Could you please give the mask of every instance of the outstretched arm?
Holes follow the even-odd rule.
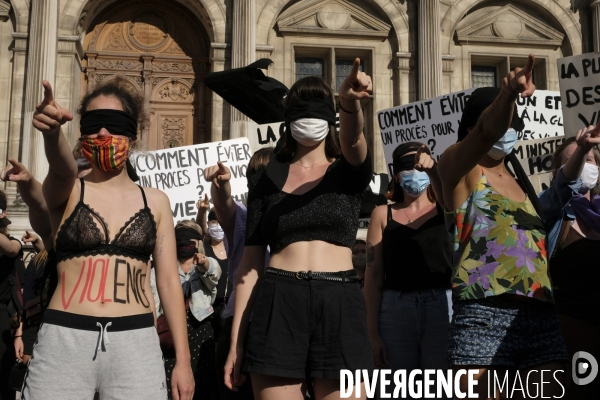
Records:
[[[577,132],[576,139],[577,147],[570,158],[565,164],[563,169],[563,173],[566,179],[572,181],[578,179],[581,175],[588,156],[593,147],[600,144],[600,123],[596,127],[590,126],[587,128],[582,129]]]
[[[208,233],[206,215],[210,207],[210,205],[207,194],[205,194],[205,198],[198,201],[196,205],[198,211],[196,218],[196,223],[200,226],[202,233],[203,237]]]
[[[415,155],[415,169],[419,171],[426,172],[428,176],[433,189],[435,194],[436,200],[442,209],[444,209],[444,205],[442,187],[441,181],[438,174],[437,165],[431,156],[424,150],[428,150],[426,145],[422,145],[419,149]]]
[[[52,245],[51,228],[46,202],[43,195],[42,184],[33,177],[23,164],[9,157],[9,165],[4,168],[0,173],[0,178],[4,181],[16,182],[20,195],[29,208],[29,218],[32,228],[40,235],[43,242],[42,249],[44,246],[51,249]]]
[[[231,174],[229,168],[219,161],[218,165],[209,167],[205,171],[205,180],[212,182],[211,189],[211,195],[218,220],[226,235],[228,243],[233,243],[233,233],[235,224],[236,212],[237,208],[231,194],[231,188],[230,184]]]
[[[351,71],[338,90],[340,103],[339,123],[340,121],[340,143],[343,155],[350,164],[354,166],[361,165],[365,160],[368,150],[366,141],[363,132],[364,119],[360,103],[360,100],[369,97],[369,93],[372,89],[372,85],[371,78],[366,73],[359,71],[360,63],[360,59],[356,57]]]
[[[61,108],[54,100],[52,89],[48,81],[44,81],[44,98],[34,112],[33,121],[33,126],[43,133],[45,153],[49,164],[49,172],[43,183],[43,193],[49,210],[53,210],[63,208],[68,200],[77,176],[77,165],[70,147],[61,131],[61,126],[68,121],[72,121],[73,117],[70,112]]]
[[[535,59],[534,55],[530,53],[527,65],[523,69],[517,68],[504,78],[501,92],[494,101],[481,115],[472,132],[463,140],[448,148],[444,153],[439,162],[439,173],[444,186],[444,200],[451,210],[464,201],[462,193],[454,193],[460,182],[467,183],[467,175],[473,171],[481,159],[506,132],[510,125],[515,102],[519,94],[523,97],[530,97],[536,89],[532,81],[532,72]]]
[[[157,225],[157,240],[155,249],[153,253],[153,261],[156,272],[156,283],[162,307],[172,335],[175,349],[176,362],[171,381],[172,391],[175,399],[191,399],[194,391],[194,380],[190,362],[190,352],[188,340],[185,308],[182,289],[177,266],[175,233],[169,200],[163,192],[156,196],[157,204],[152,208],[157,210],[159,217]]]

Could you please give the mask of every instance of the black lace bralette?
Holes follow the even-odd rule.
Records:
[[[124,256],[139,260],[147,263],[155,247],[156,239],[156,223],[147,202],[143,188],[139,186],[145,206],[132,216],[121,228],[113,240],[109,242],[110,236],[107,224],[103,218],[88,205],[84,203],[84,182],[81,178],[81,189],[80,200],[71,214],[62,225],[56,237],[56,263],[77,257],[103,254]],[[96,222],[100,223],[101,229]]]

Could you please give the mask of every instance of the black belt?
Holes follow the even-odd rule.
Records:
[[[268,274],[276,275],[286,277],[294,278],[300,280],[314,280],[323,281],[342,282],[355,283],[360,281],[355,270],[335,272],[324,272],[302,271],[295,272],[268,267],[264,270]]]

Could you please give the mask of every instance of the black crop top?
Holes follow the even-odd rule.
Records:
[[[108,227],[104,219],[88,205],[84,203],[84,182],[81,178],[81,189],[80,200],[71,214],[62,225],[56,237],[56,263],[76,257],[102,254],[126,256],[147,263],[155,247],[157,230],[155,221],[147,202],[143,188],[139,186],[145,206],[132,216],[121,228],[113,240],[109,242],[110,236]],[[94,219],[98,221],[103,231],[99,228]]]
[[[364,190],[368,187],[373,175],[370,152],[363,163],[354,168],[343,156],[335,160],[328,168],[322,180],[312,189],[301,195],[285,193],[282,189],[287,179],[290,166],[290,162],[282,162],[273,157],[265,170],[249,179],[248,211],[246,233],[246,246],[261,245],[269,245],[273,254],[289,244],[302,241],[321,240],[352,248],[355,241]]]
[[[383,288],[398,291],[411,291],[442,288],[451,289],[452,258],[452,246],[446,229],[443,210],[437,203],[437,215],[424,222],[418,229],[413,229],[392,219],[391,205],[388,205],[387,224],[383,233],[383,262],[385,277]]]

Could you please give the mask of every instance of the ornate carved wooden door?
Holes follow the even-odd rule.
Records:
[[[129,88],[143,96],[148,119],[140,127],[141,139],[149,150],[180,146],[204,142],[205,120],[203,78],[208,60],[208,42],[199,22],[173,2],[155,1],[131,1],[111,10],[96,21],[94,28],[86,37],[84,44],[86,51],[83,92],[93,89],[96,85],[119,76],[123,78]]]

